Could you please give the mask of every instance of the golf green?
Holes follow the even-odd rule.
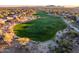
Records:
[[[55,35],[57,31],[62,30],[66,28],[66,24],[64,22],[60,17],[48,15],[46,12],[40,11],[38,12],[36,12],[38,13],[33,15],[35,15],[39,17],[41,17],[37,19],[29,22],[18,24],[14,26],[14,32],[17,36],[22,37],[27,37],[35,41],[46,41],[51,39],[54,38]]]

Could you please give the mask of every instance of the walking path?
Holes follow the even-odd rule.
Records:
[[[74,26],[71,24],[70,23],[70,22],[65,19],[62,17],[62,18],[67,25],[71,27],[70,28],[74,29],[75,31],[79,33],[79,29]]]

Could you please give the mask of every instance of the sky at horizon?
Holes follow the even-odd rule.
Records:
[[[48,5],[54,5],[67,6],[72,6],[70,7],[74,6],[73,7],[79,6],[79,0],[0,0],[0,5],[4,6],[17,5],[19,6],[20,5],[35,6],[39,6],[39,5],[43,6]]]

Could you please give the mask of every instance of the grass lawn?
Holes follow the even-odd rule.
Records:
[[[57,31],[62,30],[66,28],[66,25],[63,20],[59,17],[55,16],[51,16],[46,13],[47,12],[39,11],[41,12],[36,12],[38,13],[33,15],[35,15],[41,17],[37,19],[30,22],[25,23],[21,24],[18,24],[14,26],[14,33],[18,36],[22,37],[26,37],[30,38],[35,41],[46,41],[54,37]]]

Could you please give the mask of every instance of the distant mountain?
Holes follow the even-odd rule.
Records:
[[[58,8],[59,7],[65,7],[63,6],[57,6],[53,5],[49,5],[45,7],[51,7],[49,8],[56,7]]]

